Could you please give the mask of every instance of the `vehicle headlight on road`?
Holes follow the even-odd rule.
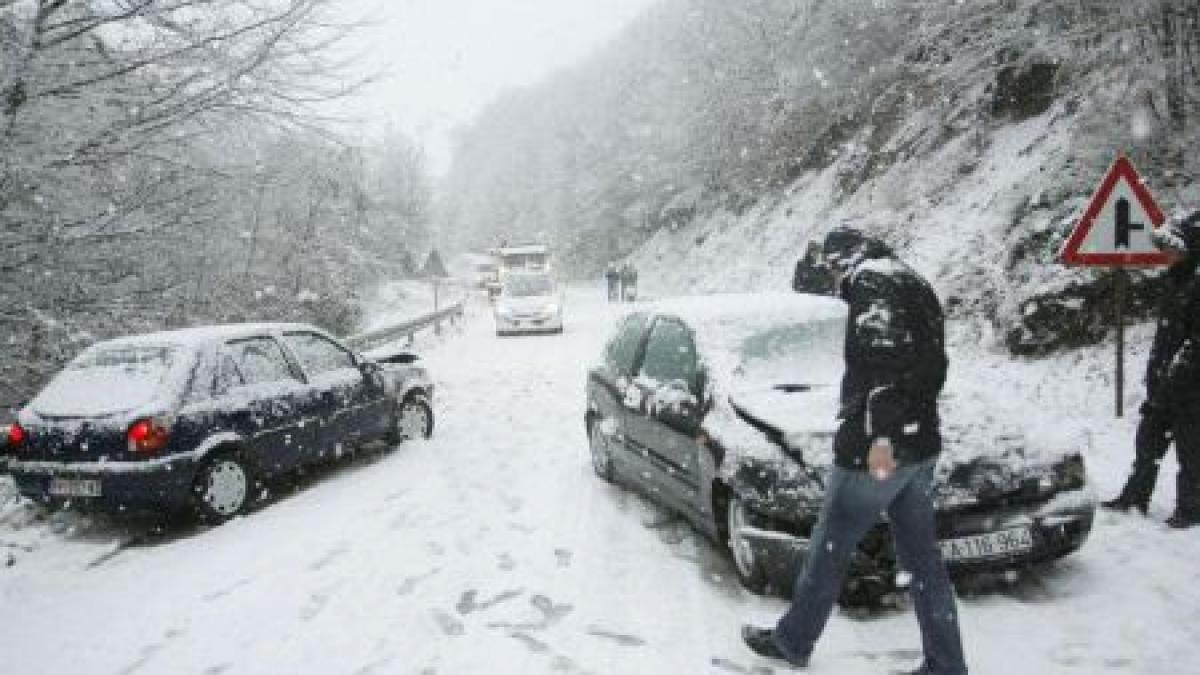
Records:
[[[543,312],[547,314],[556,314],[559,310],[559,305],[552,303],[544,306]]]
[[[504,306],[498,306],[496,309],[496,315],[502,317],[507,318],[513,315],[513,311],[511,308]]]

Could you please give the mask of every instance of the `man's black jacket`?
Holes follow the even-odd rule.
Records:
[[[1195,408],[1200,401],[1200,283],[1195,256],[1189,254],[1189,260],[1173,265],[1166,274],[1166,286],[1158,308],[1159,320],[1147,365],[1145,380],[1147,391],[1147,402],[1150,409],[1163,412],[1181,411]]]
[[[886,437],[892,441],[898,463],[913,463],[939,454],[942,446],[936,400],[944,384],[948,364],[944,344],[944,314],[936,295],[924,279],[897,259],[889,256],[865,259],[852,268],[839,289],[841,296],[849,305],[845,343],[845,371],[841,385],[839,417],[843,420],[835,439],[836,465],[850,469],[864,470],[870,444],[875,438]]]

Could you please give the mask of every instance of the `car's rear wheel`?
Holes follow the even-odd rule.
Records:
[[[205,459],[196,476],[193,488],[198,515],[207,522],[219,523],[245,512],[250,503],[253,485],[252,475],[244,461],[236,453],[227,452],[211,456]]]
[[[589,446],[593,469],[597,476],[608,482],[614,482],[614,477],[611,448],[609,444],[609,440],[601,428],[601,422],[594,419],[589,428]]]
[[[768,582],[767,569],[762,555],[748,536],[748,532],[752,528],[749,512],[742,499],[735,494],[729,497],[726,512],[727,547],[731,555],[739,582],[748,590],[757,594],[765,593]]]
[[[422,438],[428,438],[432,435],[434,421],[432,410],[428,403],[423,397],[414,395],[405,398],[397,412],[396,427],[396,436],[401,441]]]

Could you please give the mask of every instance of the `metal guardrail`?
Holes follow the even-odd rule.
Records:
[[[442,323],[454,323],[463,318],[465,300],[460,300],[445,308],[407,321],[343,338],[344,343],[360,351],[374,348],[406,338],[410,345],[413,341],[416,333],[432,326],[436,334],[440,334]]]

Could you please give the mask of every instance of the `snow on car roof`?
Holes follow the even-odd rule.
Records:
[[[713,329],[718,334],[730,328],[741,327],[747,330],[756,330],[784,323],[845,317],[847,312],[844,301],[831,297],[789,292],[769,293],[735,293],[689,296],[651,301],[632,308],[630,312],[645,311],[679,317],[697,329]]]
[[[195,347],[221,341],[296,330],[325,332],[309,324],[293,323],[243,323],[203,326],[120,337],[96,343],[93,347],[103,347],[133,345],[175,345]]]

